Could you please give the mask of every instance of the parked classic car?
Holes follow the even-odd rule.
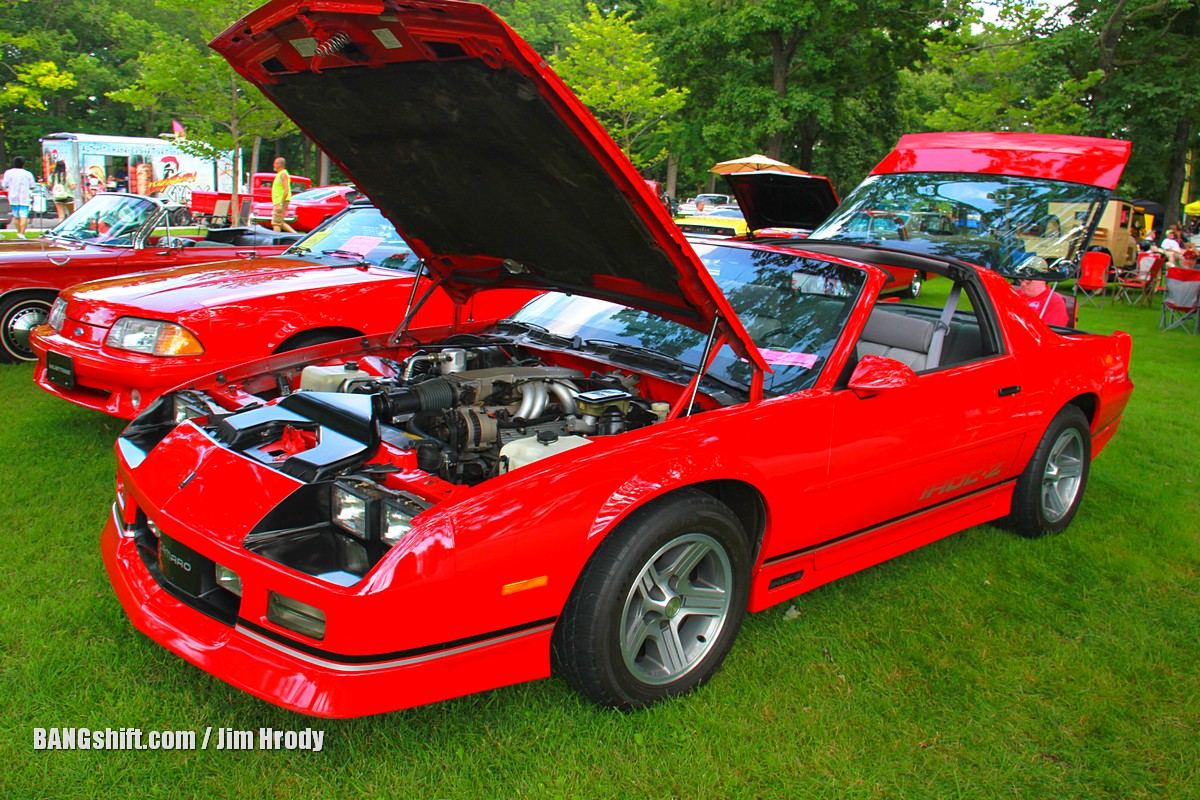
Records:
[[[297,231],[308,232],[313,230],[326,220],[346,207],[351,202],[361,196],[355,187],[344,185],[331,185],[312,188],[294,195],[288,205],[285,221]],[[251,220],[268,227],[271,223],[273,206],[269,201],[253,203]]]
[[[61,289],[84,281],[177,266],[277,254],[300,237],[247,228],[235,228],[212,232],[202,239],[156,234],[156,229],[168,224],[166,208],[160,201],[139,195],[106,193],[96,196],[39,239],[0,241],[0,361],[30,361],[36,358],[29,341],[31,329],[46,322],[52,302]]]
[[[130,419],[165,391],[233,364],[335,340],[391,331],[413,294],[417,259],[393,226],[374,207],[358,203],[277,256],[187,267],[80,284],[63,291],[52,306],[48,325],[33,329],[30,341],[38,360],[33,380],[43,389],[78,405]],[[457,312],[467,329],[480,329],[520,307],[533,296],[531,292],[502,290],[471,297]],[[416,323],[424,325],[450,324],[456,311],[453,301],[439,290],[422,307]]]
[[[443,337],[411,327],[361,343],[335,343],[225,370],[155,402],[118,439],[117,499],[100,545],[117,596],[136,627],[171,651],[235,686],[290,709],[329,717],[377,713],[547,676],[553,663],[569,684],[606,707],[636,708],[690,691],[712,678],[737,635],[744,616],[973,525],[1005,517],[1026,537],[1060,532],[1079,510],[1092,458],[1112,439],[1130,394],[1130,338],[1046,327],[999,274],[1054,277],[1074,267],[1006,246],[1005,229],[1054,201],[1097,212],[1124,169],[1128,142],[1026,134],[945,134],[907,137],[801,250],[742,242],[685,239],[615,144],[541,58],[482,5],[434,0],[357,9],[335,0],[274,0],[219,36],[213,45],[290,116],[392,217],[437,281],[454,297],[503,286],[551,291],[485,334]],[[953,246],[917,238],[869,246],[841,236],[842,221],[887,195],[906,202],[927,192],[992,213],[994,227]],[[894,265],[938,273],[952,284],[949,303],[931,308],[878,301]],[[473,215],[478,198],[501,188],[516,201]],[[313,58],[313,31],[338,38]]]

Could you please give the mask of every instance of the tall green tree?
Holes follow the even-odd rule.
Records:
[[[628,13],[604,15],[594,3],[588,3],[588,20],[570,26],[572,40],[560,56],[551,59],[552,65],[602,123],[635,165],[642,168],[662,159],[666,154],[659,136],[684,104],[687,94],[686,90],[666,87],[658,75],[659,60],[647,35],[633,30]]]
[[[294,128],[285,116],[256,89],[243,80],[222,57],[207,47],[207,41],[259,4],[254,0],[157,0],[161,7],[189,11],[191,30],[173,33],[159,32],[150,46],[136,60],[136,78],[129,87],[110,92],[109,96],[163,120],[178,119],[183,123],[192,143],[188,147],[207,156],[223,150],[234,150],[234,175],[242,175],[241,150],[252,145],[255,137],[274,138]],[[238,208],[236,179],[233,209]]]
[[[570,26],[585,21],[588,15],[586,2],[582,0],[488,0],[485,4],[492,8],[505,22],[517,32],[538,52],[547,56],[557,55],[571,40]]]

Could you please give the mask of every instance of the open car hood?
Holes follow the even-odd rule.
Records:
[[[822,223],[838,205],[838,198],[832,183],[827,177],[761,170],[757,171],[728,174],[724,176],[751,230],[755,231],[767,228],[785,228],[812,230]]]
[[[1082,251],[1095,230],[1112,189],[1117,185],[1131,150],[1127,141],[1063,135],[1012,133],[937,133],[905,135],[894,149],[807,240],[848,242],[963,260],[991,269],[1007,277],[1057,281],[1076,275]]]
[[[301,127],[389,218],[450,293],[461,298],[477,290],[502,286],[565,291],[639,307],[706,332],[716,323],[723,338],[743,357],[765,369],[761,355],[667,212],[614,142],[542,58],[485,6],[451,0],[272,0],[218,36],[211,45]]]

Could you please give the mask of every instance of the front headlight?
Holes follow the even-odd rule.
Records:
[[[331,515],[334,526],[365,542],[380,542],[388,548],[398,543],[411,531],[413,518],[429,508],[429,504],[414,495],[385,488],[374,482],[352,478],[340,480],[333,484],[330,502]]]
[[[55,333],[61,333],[65,320],[66,301],[59,296],[53,303],[48,318],[47,323]]]
[[[367,511],[368,497],[347,484],[338,482],[334,485],[333,490],[331,508],[333,521],[335,525],[358,538],[365,541],[369,537]]]
[[[195,335],[181,326],[170,322],[132,317],[122,317],[115,322],[106,339],[106,345],[118,349],[159,356],[201,355],[205,350]]]

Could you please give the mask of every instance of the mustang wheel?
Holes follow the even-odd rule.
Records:
[[[635,512],[601,544],[582,572],[555,629],[553,645],[556,663],[570,684],[599,704],[622,709],[638,708],[694,690],[714,674],[733,643],[745,614],[749,587],[749,548],[740,525],[728,507],[701,492],[688,489],[651,503]]]
[[[25,295],[18,297],[0,305],[0,358],[11,361],[33,361],[36,357],[29,340],[31,329],[45,323],[48,319],[51,301],[42,297]]]
[[[1018,480],[1014,495],[1010,521],[1018,534],[1032,538],[1058,533],[1068,526],[1080,505],[1086,485],[1091,462],[1091,439],[1087,419],[1077,407],[1069,405],[1061,410],[1051,422],[1028,465]]]
[[[910,281],[910,284],[905,293],[908,298],[916,299],[920,296],[925,278],[924,272],[916,271]]]

